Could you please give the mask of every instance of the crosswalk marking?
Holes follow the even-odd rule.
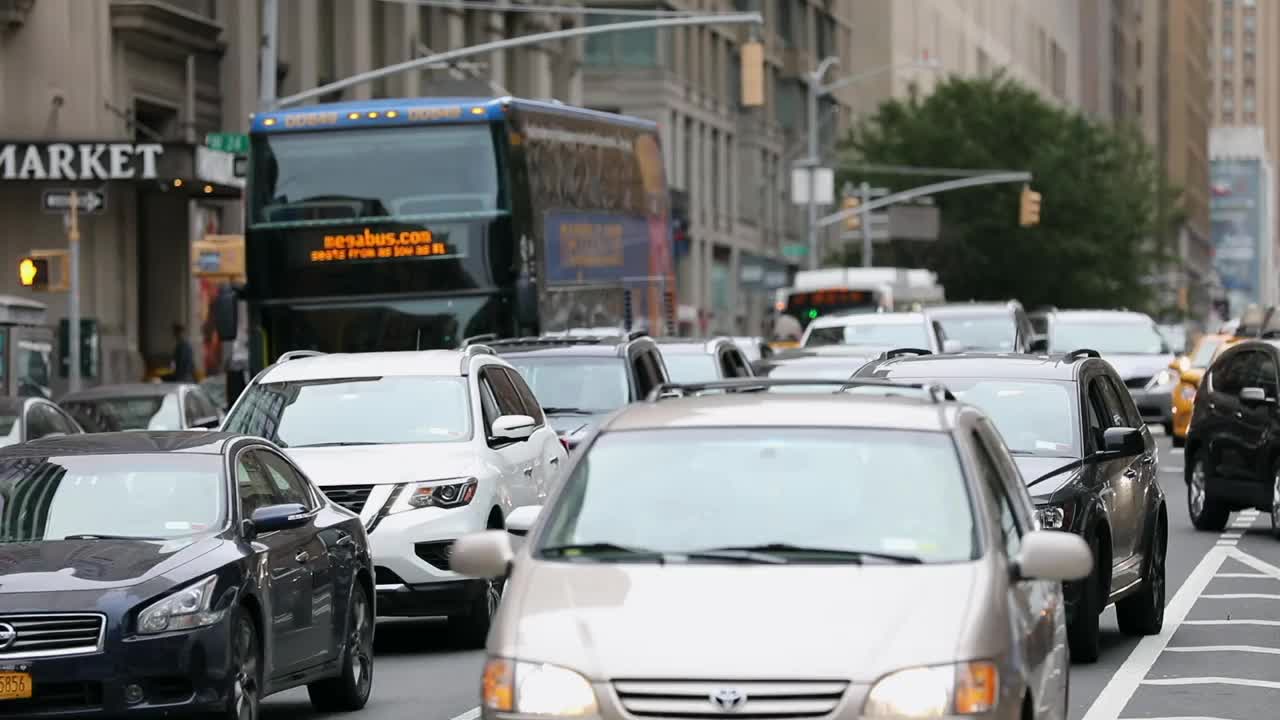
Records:
[[[1191,677],[1187,678],[1166,678],[1144,680],[1140,683],[1144,685],[1159,686],[1202,685],[1207,684],[1230,685],[1280,690],[1280,682],[1226,677]]]
[[[1224,594],[1207,594],[1199,596],[1204,599],[1224,600],[1245,599],[1253,599],[1280,600],[1280,594],[1256,593],[1228,593]]]

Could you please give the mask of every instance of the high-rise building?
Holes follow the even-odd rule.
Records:
[[[1280,250],[1275,233],[1276,194],[1274,169],[1266,145],[1265,135],[1261,127],[1219,127],[1211,130],[1211,205],[1212,233],[1215,246],[1215,268],[1220,277],[1231,312],[1238,313],[1250,304],[1272,305],[1280,301],[1280,276],[1277,272]]]
[[[1081,109],[1093,117],[1121,122],[1131,119],[1136,111],[1137,68],[1136,49],[1140,0],[1080,0],[1080,53]]]
[[[1209,35],[1208,6],[1200,0],[1140,0],[1135,53],[1137,62],[1136,121],[1152,146],[1169,188],[1181,191],[1178,205],[1164,204],[1158,209],[1162,233],[1152,240],[1160,244],[1172,262],[1154,279],[1161,307],[1197,318],[1207,317],[1213,285],[1213,255],[1209,224]]]

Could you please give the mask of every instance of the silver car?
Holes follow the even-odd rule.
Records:
[[[477,577],[507,577],[505,595],[488,638],[481,711],[488,720],[533,716],[640,717],[707,717],[726,713],[787,718],[1066,718],[1068,661],[1061,581],[1087,576],[1092,560],[1088,546],[1076,535],[1037,529],[1030,499],[1000,437],[980,410],[954,402],[940,387],[866,382],[750,379],[660,388],[649,402],[633,405],[608,419],[572,458],[567,478],[541,509],[520,508],[507,517],[507,529],[464,536],[453,545],[453,569]],[[807,382],[827,385],[828,393],[774,393],[777,387]],[[510,535],[528,532],[516,549]]]

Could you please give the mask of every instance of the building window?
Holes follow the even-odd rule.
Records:
[[[1251,112],[1246,112],[1243,117],[1243,123],[1251,125],[1256,123],[1256,115]]]
[[[585,40],[584,60],[586,65],[601,67],[656,67],[658,63],[658,37],[656,29],[607,33],[587,36]],[[618,20],[611,16],[591,14],[587,16],[587,25],[592,26],[606,25],[614,23]]]
[[[795,46],[795,26],[792,15],[793,9],[798,5],[792,0],[774,0],[774,16],[776,20],[777,32],[781,39],[784,47],[790,48]]]
[[[1233,60],[1234,56],[1234,51],[1231,45],[1224,44],[1222,48],[1222,58],[1224,62],[1229,62]]]
[[[736,110],[740,109],[742,100],[741,93],[741,75],[742,69],[740,56],[735,47],[730,44],[728,56],[726,82],[727,82],[729,105],[731,109]]]
[[[1255,104],[1255,97],[1250,94],[1246,94],[1243,98],[1243,110],[1247,113],[1251,113],[1256,109]]]
[[[1234,98],[1229,95],[1224,95],[1222,98],[1222,109],[1224,114],[1230,113],[1234,112]]]

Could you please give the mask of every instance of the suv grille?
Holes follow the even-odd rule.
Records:
[[[355,513],[360,514],[374,486],[364,485],[362,486],[337,486],[321,487],[322,492],[332,501]]]
[[[1126,387],[1132,389],[1144,389],[1151,380],[1153,376],[1146,376],[1144,377],[1138,377],[1127,379],[1125,382]]]
[[[624,709],[633,716],[672,718],[722,718],[730,711],[736,718],[813,718],[825,716],[833,712],[839,704],[848,684],[843,681],[715,681],[627,680],[613,682],[614,688]],[[716,702],[717,696],[723,697],[725,702]],[[739,698],[737,705],[730,704]]]
[[[43,614],[0,615],[0,623],[10,626],[15,633],[13,641],[0,652],[0,660],[32,658],[91,653],[101,651],[104,617],[97,614]]]

